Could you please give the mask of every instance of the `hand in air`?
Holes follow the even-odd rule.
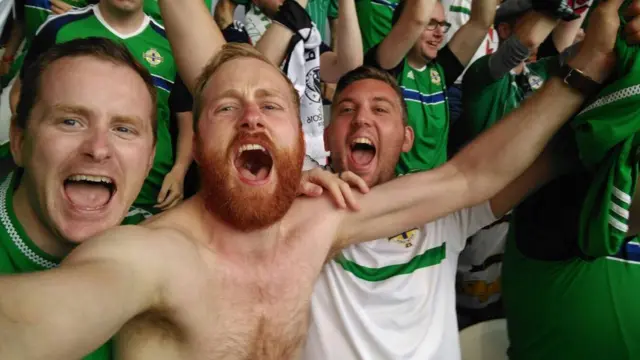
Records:
[[[66,13],[67,12],[73,9],[73,7],[65,2],[61,0],[50,0],[52,13],[57,15]]]
[[[355,174],[349,171],[339,174],[334,174],[328,171],[323,170],[319,168],[317,168],[303,172],[298,194],[313,197],[317,197],[323,194],[324,189],[328,190],[339,208],[344,209],[348,207],[353,210],[358,210],[360,209],[351,188],[352,186],[358,188],[361,193],[365,194],[370,190],[365,181]]]
[[[164,211],[177,205],[184,197],[184,176],[183,172],[171,170],[165,177],[157,199],[158,203],[154,207]]]

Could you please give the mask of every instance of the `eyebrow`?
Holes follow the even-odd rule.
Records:
[[[53,106],[54,110],[55,111],[74,114],[89,118],[91,116],[93,112],[89,109],[87,107],[75,105],[61,104],[57,104]]]
[[[260,88],[255,91],[255,98],[275,97],[279,98],[284,99],[283,95],[277,89],[271,88]],[[228,97],[239,98],[243,97],[242,93],[236,89],[228,89],[221,93],[213,96],[213,101],[216,101],[222,98]]]
[[[376,96],[372,99],[374,103],[375,102],[384,102],[395,108],[397,105],[392,101],[385,97],[380,96]],[[354,103],[356,102],[353,98],[347,97],[339,101],[338,104],[339,105],[345,102],[350,102]]]

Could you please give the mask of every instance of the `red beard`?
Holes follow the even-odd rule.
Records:
[[[303,134],[300,134],[296,148],[288,151],[277,147],[263,134],[255,134],[239,133],[234,139],[226,152],[221,151],[206,153],[203,149],[202,140],[198,139],[195,151],[199,163],[201,187],[205,206],[208,211],[238,230],[247,232],[267,227],[282,219],[291,206],[297,194],[301,177],[305,151]],[[264,189],[252,188],[237,180],[233,163],[229,163],[229,159],[232,149],[237,148],[239,142],[248,139],[257,139],[270,152],[273,162],[273,169],[277,175],[275,192],[267,193]]]

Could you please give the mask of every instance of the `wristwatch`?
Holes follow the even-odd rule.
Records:
[[[578,69],[573,68],[566,64],[560,67],[556,75],[562,79],[563,79],[564,83],[577,90],[583,94],[587,96],[592,95],[600,89],[602,85],[589,77],[582,72]]]

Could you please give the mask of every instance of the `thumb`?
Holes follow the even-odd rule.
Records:
[[[158,195],[157,202],[158,203],[159,203],[163,202],[166,198],[168,194],[168,192],[170,188],[170,182],[168,181],[164,181],[162,185],[161,189]]]

